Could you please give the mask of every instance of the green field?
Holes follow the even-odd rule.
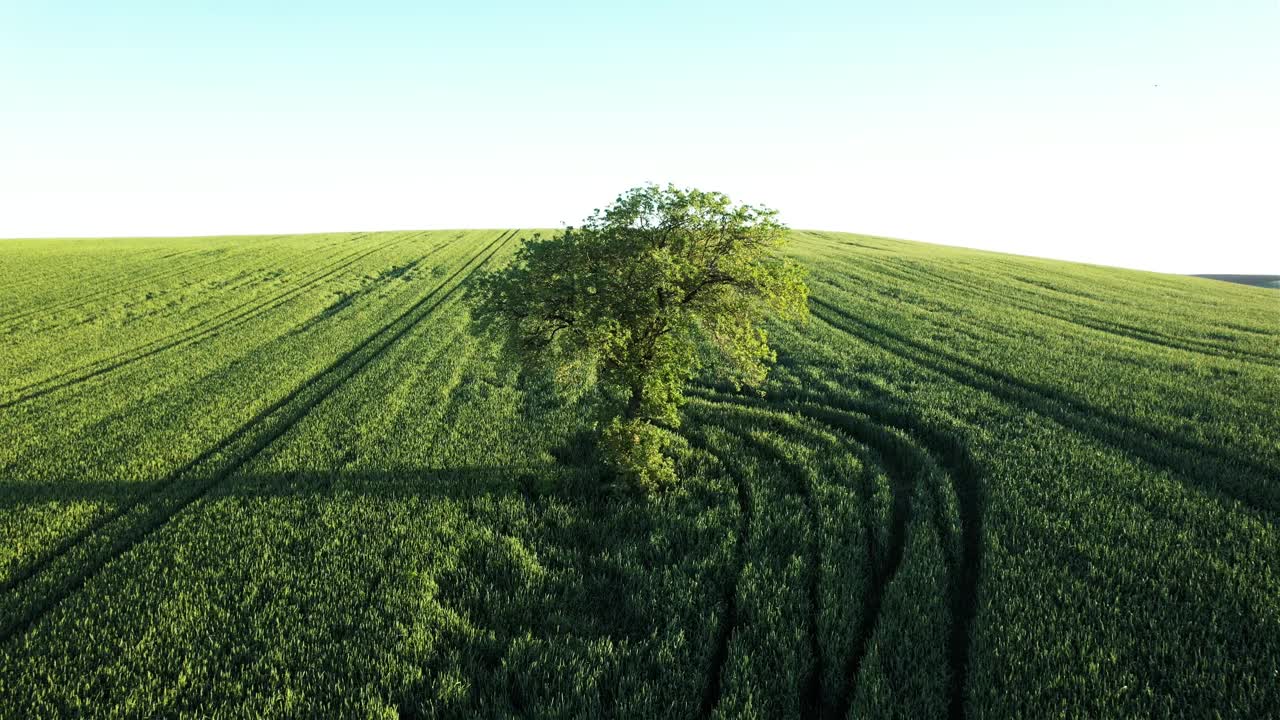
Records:
[[[1280,293],[1243,285],[1002,255],[856,235],[796,231],[788,251],[809,268],[812,318],[806,326],[770,328],[780,359],[762,393],[734,392],[708,376],[695,384],[673,447],[684,483],[653,499],[608,483],[593,458],[587,400],[568,405],[498,361],[493,346],[470,332],[463,290],[476,270],[501,264],[527,232],[477,230],[182,239],[0,241],[0,717],[128,716],[287,717],[1261,717],[1280,705]]]

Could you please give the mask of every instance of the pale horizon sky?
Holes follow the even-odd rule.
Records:
[[[504,0],[444,4],[397,1],[282,3],[53,0],[0,5],[0,237],[207,235],[453,227],[552,227],[575,223],[628,187],[651,181],[720,190],[738,200],[776,207],[791,227],[848,231],[1165,272],[1280,274],[1280,4],[1277,0],[1012,2],[582,2],[522,3]]]

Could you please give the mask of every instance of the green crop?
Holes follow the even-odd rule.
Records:
[[[0,241],[0,716],[427,717],[1264,717],[1280,703],[1280,293],[1260,288],[835,233],[792,232],[789,255],[808,270],[811,322],[767,324],[779,360],[759,392],[737,391],[710,372],[694,381],[678,427],[662,439],[682,481],[652,498],[611,480],[599,461],[593,397],[565,398],[507,364],[490,341],[473,334],[464,293],[477,272],[507,263],[529,232],[476,230],[265,237]]]

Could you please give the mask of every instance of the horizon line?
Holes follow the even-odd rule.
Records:
[[[42,241],[141,240],[195,240],[202,239],[271,237],[275,238],[320,235],[370,233],[476,231],[496,231],[523,230],[526,226],[461,227],[443,227],[390,228],[382,229],[350,229],[311,231],[174,234],[134,234],[101,236],[89,235],[61,235],[0,237],[0,242]],[[940,246],[978,252],[1039,260],[1180,277],[1198,277],[1204,279],[1214,279],[1218,276],[1280,278],[1280,267],[1274,272],[1174,272],[1143,269],[1126,266],[981,248],[929,240],[919,240],[897,236],[805,227],[784,227],[789,232],[833,232],[869,238]],[[563,223],[559,228],[547,226],[527,226],[528,230],[557,232],[571,226]]]

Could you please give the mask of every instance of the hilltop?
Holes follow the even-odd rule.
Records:
[[[770,329],[779,361],[759,393],[698,378],[671,442],[684,483],[654,500],[611,485],[593,460],[590,398],[565,402],[497,360],[492,345],[472,334],[462,292],[475,271],[503,262],[528,232],[514,229],[213,238],[9,241],[0,245],[0,716],[217,714],[235,716],[853,717],[1264,716],[1280,702],[1280,317],[1271,290],[835,232],[794,231],[789,251],[809,269],[812,321]]]

